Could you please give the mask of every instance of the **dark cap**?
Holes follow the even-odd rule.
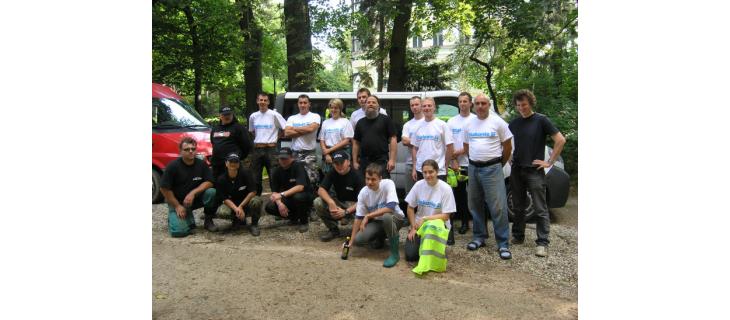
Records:
[[[234,153],[230,153],[230,154],[226,156],[226,161],[231,162],[240,162],[240,158],[238,154]]]
[[[345,161],[345,160],[349,160],[349,155],[344,151],[337,151],[333,153],[332,157],[332,161],[336,163],[341,163]]]
[[[223,115],[231,114],[233,112],[231,107],[227,106],[221,106],[219,110],[219,113]]]
[[[291,158],[293,154],[293,151],[290,149],[292,148],[284,147],[278,151],[278,158],[282,159],[283,158]]]

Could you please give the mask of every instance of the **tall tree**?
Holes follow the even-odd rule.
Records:
[[[313,53],[311,41],[311,35],[308,0],[284,0],[284,12],[286,32],[288,76],[288,91],[312,91],[312,87]]]
[[[245,92],[246,101],[245,112],[248,117],[256,108],[256,103],[257,93],[262,91],[262,63],[261,59],[262,43],[262,33],[261,29],[254,19],[253,6],[252,0],[236,0],[240,11],[240,18],[239,23],[245,45],[243,46],[244,62],[244,70]]]
[[[396,7],[396,14],[394,19],[389,53],[390,67],[389,72],[388,91],[404,91],[406,78],[406,65],[407,41],[409,33],[410,20],[412,4],[412,0],[398,0]]]
[[[200,113],[204,113],[201,102],[202,84],[203,71],[202,64],[202,50],[198,34],[196,22],[192,13],[191,7],[188,5],[183,8],[186,18],[188,26],[188,31],[192,40],[192,56],[194,75],[194,108]]]

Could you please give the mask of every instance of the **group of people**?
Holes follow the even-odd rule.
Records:
[[[258,223],[262,209],[262,167],[268,171],[271,193],[262,211],[287,220],[301,232],[307,232],[312,207],[328,231],[319,238],[326,241],[345,236],[338,225],[353,222],[349,245],[381,248],[388,244],[391,253],[382,265],[392,268],[399,260],[399,229],[409,226],[405,247],[406,261],[418,261],[421,238],[417,230],[429,220],[440,219],[449,231],[447,245],[455,244],[453,220],[460,220],[459,233],[465,234],[472,219],[473,237],[466,247],[473,251],[485,246],[488,237],[486,214],[490,215],[500,258],[511,259],[507,199],[502,167],[511,160],[510,183],[516,210],[511,232],[513,244],[524,244],[526,197],[529,190],[537,218],[536,256],[547,256],[550,225],[545,194],[545,169],[551,167],[561,153],[565,138],[546,116],[534,112],[536,98],[530,90],[517,90],[512,101],[520,115],[509,124],[490,110],[491,102],[483,93],[474,97],[463,91],[458,98],[459,114],[445,122],[435,117],[436,103],[432,98],[412,97],[409,104],[414,117],[403,125],[401,140],[408,149],[406,195],[407,211],[403,212],[390,174],[395,168],[397,145],[397,131],[394,123],[367,88],[357,91],[359,108],[352,113],[349,120],[343,116],[343,101],[333,98],[328,105],[331,117],[322,122],[319,115],[310,111],[309,97],[302,93],[296,102],[300,112],[285,119],[275,110],[269,109],[269,95],[261,92],[257,97],[258,110],[249,117],[248,130],[235,120],[229,107],[220,107],[220,122],[211,132],[213,151],[210,170],[201,159],[195,158],[196,140],[186,137],[179,144],[181,156],[166,167],[161,183],[161,190],[168,204],[169,234],[174,237],[186,236],[196,227],[191,211],[204,206],[204,229],[214,232],[219,231],[212,218],[229,211],[235,230],[246,224],[246,217],[251,217],[250,231],[255,237],[260,234]],[[321,149],[324,176],[321,180],[315,150],[318,141]],[[450,169],[462,177],[454,187],[445,182]],[[549,135],[554,142],[554,151],[545,162],[545,142]],[[281,137],[291,138],[291,147],[276,148]],[[251,160],[249,169],[239,163],[247,156]]]

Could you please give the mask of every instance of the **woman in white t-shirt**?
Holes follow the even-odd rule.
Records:
[[[445,221],[446,228],[450,230],[448,244],[453,244],[453,232],[450,222],[450,215],[456,211],[456,206],[452,189],[446,182],[438,179],[438,163],[432,159],[428,159],[422,163],[422,172],[425,178],[415,183],[408,194],[405,199],[408,204],[407,213],[407,217],[410,223],[410,227],[405,246],[405,251],[406,261],[417,261],[419,257],[420,238],[416,233],[425,220],[441,219]]]
[[[318,138],[322,152],[325,174],[331,170],[332,166],[332,160],[331,155],[338,150],[345,150],[349,155],[349,146],[354,135],[354,131],[351,122],[342,116],[342,111],[344,104],[342,100],[336,98],[329,101],[328,106],[330,111],[331,117],[323,122],[320,131]]]

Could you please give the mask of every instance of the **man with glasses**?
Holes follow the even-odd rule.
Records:
[[[253,133],[254,139],[254,147],[250,158],[251,163],[250,167],[254,175],[257,186],[257,192],[260,196],[262,192],[262,168],[266,168],[268,174],[270,175],[278,165],[277,157],[277,142],[286,126],[286,122],[282,116],[275,110],[269,108],[269,94],[262,92],[257,95],[257,103],[259,110],[251,114],[249,118],[249,132]]]
[[[168,205],[168,227],[171,237],[184,237],[190,234],[192,229],[196,228],[193,211],[203,206],[205,215],[204,228],[214,233],[218,230],[212,221],[217,208],[215,199],[217,191],[213,188],[213,178],[210,170],[203,160],[196,158],[195,154],[197,143],[192,137],[184,137],[179,144],[181,156],[177,159],[168,164],[161,179],[161,191],[165,198]]]
[[[221,106],[220,111],[220,123],[213,128],[211,132],[210,138],[213,149],[211,159],[211,163],[214,179],[225,173],[225,159],[228,154],[235,153],[239,155],[241,159],[245,159],[251,149],[252,144],[249,136],[244,127],[239,123],[234,115],[231,107],[227,106]]]

